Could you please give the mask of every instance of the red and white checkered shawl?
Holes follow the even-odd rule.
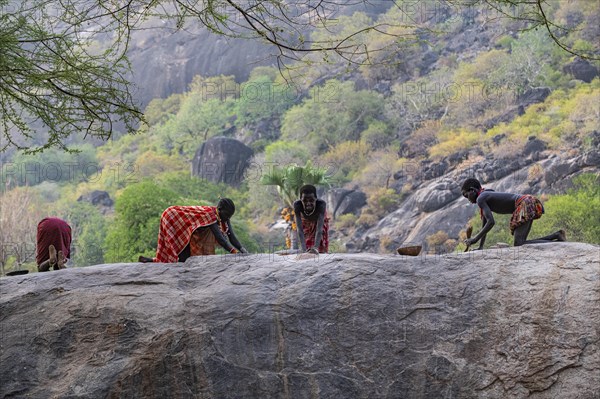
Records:
[[[178,262],[178,256],[189,243],[193,232],[198,228],[208,226],[218,221],[217,211],[217,207],[213,206],[171,206],[164,211],[162,215],[159,229],[157,251],[154,262],[170,263],[174,263]],[[227,227],[225,223],[221,222],[221,231],[226,232]]]

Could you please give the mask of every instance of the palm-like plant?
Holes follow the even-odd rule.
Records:
[[[275,185],[279,195],[287,207],[292,207],[294,201],[299,198],[299,191],[302,186],[306,184],[319,185],[329,185],[326,168],[314,167],[309,160],[305,166],[291,165],[282,168],[274,167],[271,173],[263,175],[261,182],[264,185]]]
[[[326,168],[312,166],[311,160],[306,162],[305,166],[291,165],[281,168],[274,167],[271,172],[262,176],[261,183],[264,185],[272,185],[276,186],[277,191],[285,206],[282,215],[289,225],[287,236],[287,243],[289,248],[297,249],[296,236],[295,232],[296,228],[293,215],[293,202],[299,198],[299,192],[301,187],[306,184],[330,186]]]

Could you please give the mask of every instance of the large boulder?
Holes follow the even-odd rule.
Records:
[[[205,141],[196,152],[192,162],[192,175],[218,183],[225,183],[234,186],[238,186],[244,179],[244,175],[252,157],[253,153],[252,149],[236,139],[225,137],[215,137]]]
[[[541,152],[547,149],[547,143],[539,139],[534,136],[530,136],[523,150],[523,156],[530,157],[536,160],[541,158]]]
[[[544,179],[547,185],[551,185],[563,178],[574,173],[580,169],[576,159],[564,159],[557,157],[552,159],[552,162],[548,162],[548,164],[544,170]]]
[[[432,212],[441,208],[460,196],[460,187],[456,182],[448,181],[441,181],[430,185],[425,189],[419,191],[416,195],[416,202],[419,210],[423,212]]]
[[[335,219],[337,216],[345,214],[358,214],[362,208],[367,204],[367,198],[365,193],[361,191],[341,188],[335,188],[327,191],[326,201],[329,209],[332,214],[331,216]]]
[[[573,61],[563,67],[563,72],[571,74],[575,78],[584,82],[589,83],[596,77],[600,75],[598,68],[592,64],[590,62],[579,57],[576,57]]]
[[[105,191],[99,190],[94,190],[80,196],[77,200],[79,202],[87,202],[93,205],[97,206],[112,207],[114,202],[110,197],[109,193]]]
[[[184,30],[172,31],[165,29],[147,29],[134,32],[128,51],[134,73],[132,78],[139,90],[135,93],[136,99],[143,107],[155,98],[165,98],[172,94],[186,92],[195,75],[208,76],[224,75],[228,76],[233,75],[238,83],[245,81],[253,68],[262,65],[275,65],[275,57],[270,57],[273,49],[257,40],[253,41],[219,36],[197,24]],[[222,94],[223,96],[240,95],[240,86],[233,87],[211,87],[207,95]]]
[[[534,88],[531,88],[527,90],[517,98],[517,102],[521,107],[526,108],[530,105],[537,103],[543,102],[549,96],[551,92],[550,88],[546,87],[538,87]]]
[[[555,399],[595,398],[600,390],[600,270],[599,247],[587,244],[560,243],[442,256],[407,257],[367,254],[332,254],[301,261],[275,255],[191,257],[185,264],[117,264],[0,278],[0,397],[45,398],[254,398],[474,398],[505,399],[529,397]]]

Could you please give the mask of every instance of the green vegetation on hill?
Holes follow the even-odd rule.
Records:
[[[600,176],[592,174],[583,174],[573,179],[574,187],[570,189],[564,194],[551,196],[544,204],[546,214],[534,224],[533,235],[539,235],[562,229],[566,231],[568,240],[600,244],[600,198]]]

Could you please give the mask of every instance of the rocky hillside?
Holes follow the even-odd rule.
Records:
[[[153,98],[165,98],[172,94],[185,92],[194,76],[234,75],[238,81],[246,80],[252,69],[261,65],[273,65],[274,59],[270,56],[273,49],[255,40],[229,39],[212,34],[206,29],[198,28],[191,31],[152,30],[136,32],[128,54],[132,63],[133,79],[138,88],[136,99],[145,107]]]
[[[110,264],[0,279],[0,396],[8,398],[264,398],[499,398],[594,398],[600,390],[600,307],[600,251],[596,245],[561,243],[443,256],[402,257],[367,254],[338,254],[300,261],[276,255],[195,257],[180,265]]]
[[[211,32],[197,21],[191,22],[185,29],[177,31],[173,29],[143,29],[133,33],[128,55],[132,64],[133,80],[138,88],[135,97],[144,107],[154,98],[165,98],[173,94],[185,92],[195,75],[207,76],[234,75],[237,82],[245,81],[254,67],[267,65],[272,66],[277,64],[276,55],[280,53],[272,46],[256,40],[229,38]],[[349,15],[358,11],[374,16],[386,11],[390,5],[383,2],[376,4],[361,4],[361,2],[352,2],[347,5],[332,4],[329,11],[338,15]],[[241,18],[231,10],[223,9],[222,12],[233,18]],[[151,25],[163,25],[159,22]]]
[[[419,245],[426,245],[426,237],[442,230],[450,237],[458,238],[460,232],[476,211],[476,207],[463,198],[460,190],[462,183],[466,178],[477,177],[485,187],[498,191],[537,195],[561,193],[572,186],[572,179],[583,173],[593,173],[600,174],[600,153],[595,150],[573,156],[539,151],[543,146],[538,140],[530,140],[529,146],[525,148],[524,153],[510,159],[482,159],[476,162],[468,162],[452,167],[443,163],[427,162],[416,164],[408,164],[395,175],[398,190],[408,182],[414,187],[397,210],[386,216],[375,226],[369,229],[359,229],[346,245],[350,251],[379,251],[382,237],[389,237],[393,248],[401,244],[413,243]]]

